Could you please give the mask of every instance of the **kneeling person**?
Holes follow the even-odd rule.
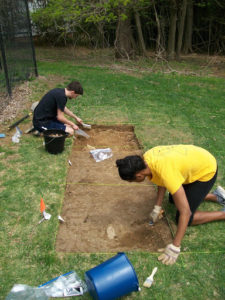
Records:
[[[128,156],[122,159],[116,161],[120,177],[124,180],[138,182],[142,182],[146,177],[158,186],[157,199],[153,210],[150,215],[152,221],[156,222],[160,214],[162,203],[166,190],[169,190],[169,198],[170,202],[174,203],[177,209],[176,220],[178,226],[173,242],[166,247],[163,254],[158,258],[165,264],[174,264],[179,255],[181,242],[185,233],[187,226],[196,225],[219,220],[225,220],[225,207],[222,211],[208,212],[196,211],[203,200],[208,200],[220,203],[225,205],[225,190],[219,186],[214,193],[209,193],[216,180],[217,174],[217,163],[215,157],[203,148],[191,145],[174,145],[170,146],[160,146],[152,148],[141,157],[137,155],[133,156]]]
[[[76,130],[80,128],[73,122],[66,118],[64,114],[65,114],[74,119],[81,124],[82,120],[66,107],[67,102],[67,98],[72,99],[76,99],[79,95],[83,95],[83,89],[81,85],[78,81],[73,81],[65,88],[56,88],[51,90],[45,94],[37,106],[34,111],[33,121],[34,129],[40,132],[47,129],[60,129],[72,135],[73,135],[75,129]]]

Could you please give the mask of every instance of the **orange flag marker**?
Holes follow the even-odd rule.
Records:
[[[40,205],[40,210],[42,214],[45,210],[45,204],[43,198],[41,198]]]

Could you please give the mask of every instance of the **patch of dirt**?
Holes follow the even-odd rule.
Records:
[[[85,131],[90,135],[90,139],[80,138],[76,139],[69,159],[71,163],[68,170],[67,181],[65,196],[61,215],[66,222],[60,225],[56,243],[56,250],[62,252],[111,252],[137,250],[155,251],[160,248],[171,242],[172,238],[166,219],[164,218],[158,223],[152,226],[149,225],[149,214],[154,205],[156,194],[154,186],[148,181],[141,183],[129,183],[120,179],[118,173],[115,163],[116,159],[122,158],[128,155],[141,154],[143,153],[136,137],[132,126],[93,126],[91,130]],[[91,146],[97,149],[102,148],[111,148],[114,156],[101,162],[96,162],[89,152]]]

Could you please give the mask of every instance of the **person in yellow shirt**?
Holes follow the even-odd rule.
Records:
[[[122,159],[118,159],[116,162],[121,179],[133,182],[142,182],[146,177],[152,182],[158,186],[157,197],[153,211],[149,214],[152,222],[157,222],[161,209],[162,203],[166,190],[168,190],[170,202],[174,203],[177,209],[176,219],[177,225],[177,230],[172,244],[167,245],[158,259],[167,265],[175,263],[180,253],[181,242],[186,230],[187,226],[201,224],[213,221],[225,220],[225,206],[222,211],[209,212],[197,211],[197,209],[203,200],[210,200],[225,205],[225,191],[222,187],[218,187],[213,193],[209,193],[216,180],[217,174],[217,162],[213,155],[204,149],[193,145],[172,145],[168,146],[158,146],[151,149],[144,153],[143,157],[136,155],[132,156],[128,156]]]

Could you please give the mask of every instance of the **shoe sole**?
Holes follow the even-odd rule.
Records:
[[[220,186],[218,186],[217,189],[218,191],[225,200],[225,190]]]

